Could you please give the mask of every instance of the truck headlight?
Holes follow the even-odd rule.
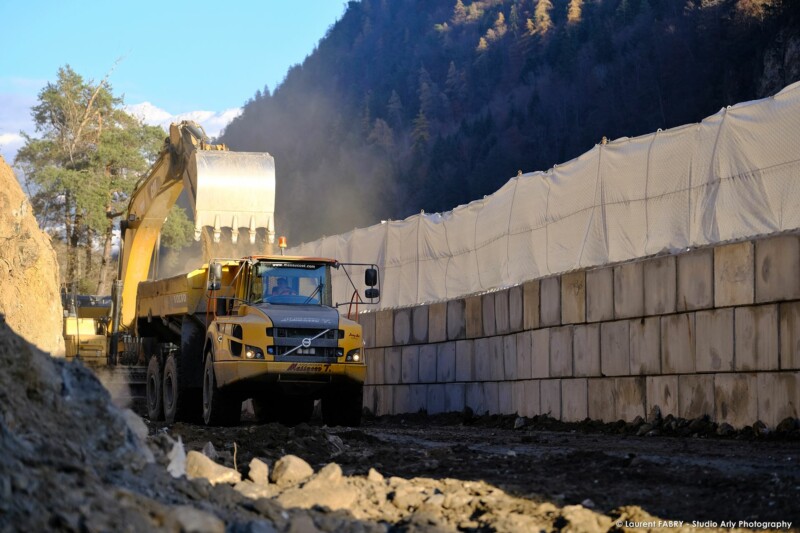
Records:
[[[346,360],[346,362],[361,362],[362,358],[361,354],[361,350],[358,348],[351,350],[347,353]]]
[[[264,359],[264,355],[261,349],[256,347],[251,346],[247,345],[245,349],[245,355],[247,359]]]

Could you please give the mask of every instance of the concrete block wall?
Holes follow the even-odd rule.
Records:
[[[775,427],[784,417],[800,417],[800,234],[781,235],[700,249],[529,281],[517,287],[426,305],[361,314],[368,367],[364,404],[378,415],[426,411],[433,413],[472,409],[475,413],[533,415],[546,414],[570,422],[587,418],[610,421],[648,417],[656,405],[662,414],[690,418],[705,415],[740,428],[758,420]]]

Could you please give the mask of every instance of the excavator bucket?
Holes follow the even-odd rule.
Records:
[[[275,168],[274,159],[269,153],[233,152],[225,150],[199,150],[194,153],[189,164],[195,167],[187,174],[195,177],[196,182],[183,184],[195,209],[195,238],[199,241],[204,227],[210,227],[214,242],[219,242],[223,228],[230,228],[232,240],[236,244],[241,229],[247,233],[251,244],[255,243],[257,229],[265,229],[270,243],[274,243]],[[184,173],[185,181],[192,180]]]

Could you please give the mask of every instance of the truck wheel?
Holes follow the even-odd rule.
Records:
[[[233,425],[239,422],[241,414],[241,402],[237,402],[235,398],[218,389],[213,368],[213,357],[210,352],[206,357],[206,362],[204,367],[203,382],[203,419],[206,425],[215,426]]]
[[[359,385],[346,388],[336,389],[327,394],[322,401],[322,409],[323,421],[326,425],[333,426],[339,425],[355,427],[361,425],[361,420],[363,401],[363,386]]]
[[[164,417],[162,399],[162,379],[160,363],[158,356],[150,356],[146,374],[146,393],[148,417],[152,421],[162,421]]]

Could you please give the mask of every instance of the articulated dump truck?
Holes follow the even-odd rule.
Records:
[[[193,209],[196,238],[214,246],[224,235],[235,244],[241,231],[248,234],[251,247],[274,242],[275,171],[273,157],[266,153],[232,152],[224,145],[211,143],[199,125],[186,121],[173,125],[156,162],[133,191],[121,227],[119,269],[110,298],[64,294],[64,335],[68,358],[78,358],[101,371],[107,381],[125,381],[134,396],[144,393],[149,417],[158,420],[202,420],[211,426],[238,422],[243,400],[251,399],[258,419],[292,424],[309,420],[316,400],[321,400],[322,414],[327,424],[357,425],[360,420],[365,371],[362,328],[356,321],[340,316],[338,307],[362,303],[378,303],[380,293],[378,267],[368,264],[342,264],[333,259],[248,254],[246,258],[222,259],[209,255],[196,270],[166,279],[150,280],[151,267],[165,218],[184,190]],[[332,271],[341,271],[353,290],[350,302],[333,304]],[[346,267],[363,271],[367,288],[361,295]]]

